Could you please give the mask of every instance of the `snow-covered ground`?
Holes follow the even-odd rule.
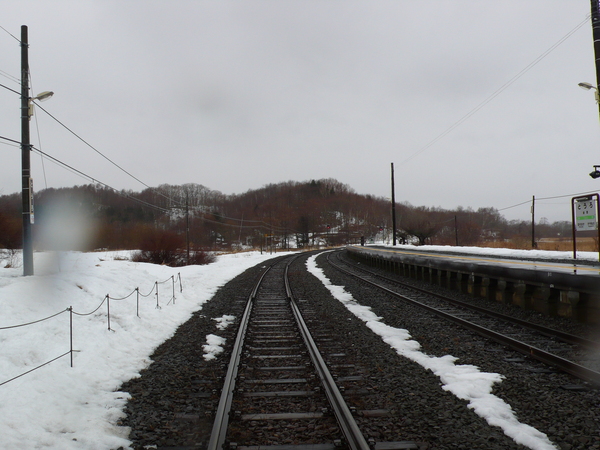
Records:
[[[0,268],[0,383],[0,411],[0,447],[7,449],[114,449],[129,445],[127,428],[115,426],[127,398],[126,394],[117,391],[121,383],[135,376],[152,361],[148,358],[155,348],[167,339],[223,285],[246,269],[275,256],[256,252],[218,256],[217,261],[211,265],[176,268],[126,261],[130,253],[34,253],[35,276],[22,277],[22,268]],[[69,354],[24,376],[5,382],[68,352],[70,348],[70,307],[81,315],[73,315],[73,347],[76,351],[71,369]],[[144,296],[153,291],[148,297],[141,297],[138,318],[136,293],[126,299],[110,301],[110,332],[108,328],[107,303],[102,304],[106,294],[115,299],[129,295],[137,287]],[[208,358],[219,353],[219,338],[211,336],[207,338],[205,350]],[[179,281],[175,287],[176,301],[171,301],[173,290],[172,276],[177,280],[180,273],[184,292],[179,292]],[[59,313],[56,317],[32,325],[4,329],[42,319]],[[214,318],[225,326],[230,318]],[[159,298],[156,297],[155,282],[159,282]],[[0,267],[5,267],[8,262],[0,260]]]
[[[405,250],[422,251],[452,252],[483,256],[496,257],[507,257],[525,259],[568,260],[573,260],[573,251],[523,250],[508,249],[498,248],[474,247],[439,246],[433,245],[422,246],[408,245],[400,245],[394,246],[390,244],[374,244],[374,245]],[[592,261],[599,262],[599,252],[586,252],[576,251],[576,260]]]
[[[0,262],[0,440],[3,448],[18,449],[48,448],[73,449],[113,449],[128,446],[128,430],[116,425],[128,395],[117,390],[123,382],[135,376],[152,361],[149,357],[155,348],[167,339],[223,285],[246,269],[275,256],[253,252],[218,256],[217,261],[211,265],[172,268],[128,261],[129,253],[102,252],[88,253],[69,252],[65,253],[38,253],[34,254],[35,276],[23,277],[18,256]],[[220,337],[209,335],[206,344],[207,359],[219,357]],[[568,252],[527,252],[526,257],[541,256],[569,258]],[[394,331],[394,336],[382,336],[391,346],[404,339],[404,331]],[[73,310],[73,367],[70,366],[70,306]],[[485,249],[483,254],[498,256],[517,254],[512,250]],[[176,299],[172,300],[173,280],[180,275],[184,291],[179,293],[179,281],[175,287]],[[123,300],[115,300],[132,294],[135,288],[148,297],[140,297],[138,318],[136,292]],[[597,253],[578,253],[578,259],[597,259]],[[110,331],[108,327],[107,303],[103,302],[107,294],[110,298]],[[457,250],[455,247],[413,247],[419,249]],[[213,318],[226,327],[231,317]],[[57,357],[54,361],[23,376],[19,376]],[[156,281],[160,283],[158,299],[154,289]],[[50,317],[56,316],[31,325],[19,326]],[[473,253],[481,249],[460,248]],[[501,377],[494,375],[490,378],[497,383]],[[373,328],[375,332],[381,331],[382,324]],[[460,386],[459,380],[451,382],[453,386]],[[10,262],[13,268],[3,268]],[[364,320],[375,321],[363,315]]]

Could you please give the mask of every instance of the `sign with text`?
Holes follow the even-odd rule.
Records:
[[[32,224],[34,224],[34,197],[33,184],[33,180],[30,176],[29,181],[29,202],[30,222]]]
[[[600,231],[597,218],[598,214],[598,206],[600,203],[600,197],[598,193],[594,193],[586,196],[573,197],[571,200],[572,218],[573,259],[576,259],[577,247],[577,232],[582,231],[596,231],[598,240],[595,242],[600,242]],[[600,247],[599,250],[599,260],[600,258]]]
[[[575,225],[577,231],[598,230],[597,211],[596,203],[591,195],[590,197],[582,197],[574,199]]]

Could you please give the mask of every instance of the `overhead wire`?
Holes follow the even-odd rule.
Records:
[[[88,142],[58,119],[48,111],[42,107],[36,102],[32,102],[68,131],[76,137],[87,146],[93,150],[116,167],[129,176],[151,190],[156,190],[135,176],[105,155]],[[174,198],[169,197],[158,191],[155,191],[160,195],[165,198],[176,203],[180,203],[173,199]]]
[[[39,123],[36,115],[35,117],[36,131],[37,132],[38,144],[40,149],[42,148],[40,131],[39,128]],[[48,186],[45,167],[43,155],[40,155],[41,159],[42,170],[46,189],[48,188]]]
[[[116,167],[146,187],[157,192],[161,196],[175,203],[181,203],[167,196],[153,188],[135,176],[101,152],[84,139],[43,107],[37,102],[32,100],[33,105],[34,104],[59,124],[76,137],[82,142]],[[21,93],[1,83],[0,86],[21,96]],[[36,124],[38,131],[38,139],[39,137],[39,128],[36,116]],[[29,74],[29,81],[31,84],[31,74]],[[45,168],[44,170],[44,177],[46,181]]]
[[[180,207],[184,206],[182,202],[176,200],[151,187],[113,161],[72,130],[47,110],[34,101],[34,104],[86,145],[119,169],[146,187],[158,193],[159,195],[172,202],[180,205]],[[38,134],[39,148],[32,147],[42,157],[42,163],[45,183],[47,188],[47,183],[45,169],[43,162],[43,158],[46,157],[58,164],[84,178],[98,183],[96,179],[49,155],[41,150],[41,140],[39,130],[39,126],[36,115],[36,125]],[[256,221],[246,219],[245,222],[255,222],[261,224],[266,227],[274,228],[263,221]],[[19,92],[0,83],[0,86],[15,93],[20,95]],[[20,145],[20,142],[7,138],[0,137],[1,138]],[[219,214],[218,217],[222,217],[226,219],[240,221],[240,219],[230,218]],[[108,187],[118,192],[116,189],[109,186],[104,183],[100,182],[99,183]],[[147,204],[150,206],[161,208],[155,205]],[[237,227],[240,225],[234,225]]]
[[[167,196],[153,188],[129,172],[97,149],[67,126],[39,104],[38,102],[32,101],[37,107],[43,111],[86,145],[119,169],[149,189],[153,190],[163,197],[174,203],[181,203]],[[17,78],[3,71],[0,71],[1,73],[5,73],[8,78],[18,83],[22,82]],[[21,43],[21,40],[8,31],[4,27],[0,26],[0,28],[14,38],[17,42]],[[3,84],[0,84],[1,87],[20,95],[21,93]],[[44,174],[44,178],[47,186],[46,176],[42,157],[42,163]],[[38,132],[38,139],[39,137],[39,127],[36,116],[36,124]],[[39,149],[38,150],[42,156],[46,156],[46,154]],[[31,84],[31,74],[29,74],[29,81]],[[78,173],[77,169],[71,168]],[[92,177],[86,175],[87,179]]]
[[[208,213],[201,211],[204,216],[203,220],[205,220],[209,222],[216,223],[239,228],[263,228],[281,232],[290,231],[294,232],[296,230],[292,230],[286,227],[282,227],[265,222],[261,220],[241,219],[228,217],[217,213]],[[206,214],[212,215],[216,218],[218,218],[240,222],[240,225],[236,224],[228,224],[214,220],[206,219]],[[255,223],[255,225],[242,225],[249,222]]]
[[[39,148],[32,146],[32,150],[44,157],[83,178],[91,181],[95,184],[99,184],[113,191],[119,195],[132,200],[145,206],[159,210],[162,212],[169,212],[171,209],[164,208],[142,200],[124,193],[109,185],[56,158],[43,151]],[[256,222],[260,225],[254,225],[240,226],[244,228],[260,228],[269,229],[275,231],[285,231],[294,232],[292,230],[268,224],[263,221],[257,221],[245,220],[242,222]],[[203,217],[201,218],[205,221],[221,225],[239,228],[240,225],[221,222]],[[212,215],[217,218],[222,218],[230,220],[235,220],[239,221],[241,219],[230,218],[216,213]],[[7,140],[16,144],[20,144],[20,142],[0,136],[0,138]],[[208,214],[204,213],[202,214],[205,216]],[[165,197],[169,199],[171,197]]]
[[[2,70],[0,70],[0,75],[14,82],[19,83],[20,83],[20,80],[16,77]]]
[[[107,188],[124,197],[149,207],[165,212],[169,211],[168,209],[146,202],[130,195],[126,194],[107,184],[98,180],[71,166],[33,146],[32,145],[32,150],[42,155],[46,158],[59,165],[91,181],[96,184],[99,184]]]
[[[11,143],[12,144],[7,144],[5,145],[9,145],[13,146],[14,143],[15,145],[14,146],[20,146],[22,142],[2,136],[0,136],[0,139],[5,140]],[[0,142],[0,143],[4,143],[5,142]]]
[[[262,229],[280,232],[294,233],[298,233],[298,231],[288,228],[283,228],[275,226],[272,226],[268,224],[264,223],[257,225],[245,225],[231,224],[210,219],[204,216],[199,219],[203,220],[203,221],[224,226],[239,229],[239,228],[250,229],[262,228]],[[238,220],[237,218],[233,220]]]
[[[563,198],[571,198],[596,193],[596,191],[589,191],[585,192],[555,196],[535,198],[536,202],[545,200],[549,200]],[[514,208],[520,206],[527,204],[532,203],[532,199],[510,206],[504,208],[498,209],[499,212]]]
[[[12,37],[18,42],[20,43],[22,41],[7,30],[7,29],[1,26],[0,25],[0,29],[1,29],[6,32],[6,33]]]
[[[267,226],[271,226],[271,225],[261,220],[241,219],[233,218],[225,216],[226,215],[217,214],[216,216],[226,219],[230,220],[234,220],[242,223],[247,222],[252,222],[262,224]]]
[[[38,141],[38,145],[40,149],[42,149],[41,138],[41,136],[39,128],[39,122],[37,117],[34,113],[36,129]],[[48,187],[47,178],[46,173],[44,159],[43,155],[40,155],[42,170],[45,186],[46,190]],[[33,90],[33,84],[31,74],[29,71],[28,75],[29,87],[32,92]]]
[[[21,95],[21,93],[11,88],[9,88],[9,87],[2,84],[0,84],[0,87],[2,87],[19,95]]]
[[[483,101],[435,138],[402,162],[403,165],[428,149],[463,123],[475,114],[530,70],[587,23],[591,15],[587,15],[585,19],[524,68],[495,91]],[[126,174],[147,188],[153,190],[166,199],[183,206],[182,203],[158,191],[147,184],[105,155],[58,119],[35,101],[33,103],[39,108],[95,152]],[[42,151],[40,141],[40,148],[31,147],[41,155],[85,178],[98,183],[118,193],[118,190],[70,166]],[[245,220],[216,215],[228,220],[234,220],[242,223],[253,222],[271,229],[285,230],[284,228],[274,227],[263,221],[245,219]],[[569,197],[588,194],[592,192],[552,197],[539,198],[535,200],[544,200]],[[0,142],[6,145],[16,146],[22,144],[18,141],[0,136],[4,140],[10,143]],[[19,83],[19,79],[0,69],[0,74],[11,80]],[[128,197],[153,208],[168,211],[167,209],[127,196]],[[531,199],[520,203],[497,210],[502,211],[520,206],[529,203]],[[0,25],[2,30],[19,42],[21,40]],[[21,93],[1,83],[1,87],[20,95]],[[256,225],[228,225],[238,227],[249,228]],[[39,139],[39,126],[36,117],[36,123]],[[44,178],[46,178],[44,168]],[[213,221],[217,223],[224,223]]]
[[[584,20],[529,64],[495,91],[483,101],[440,134],[413,154],[400,163],[404,165],[431,147],[475,114],[499,95],[530,70],[582,27],[589,22],[591,16],[589,13]]]

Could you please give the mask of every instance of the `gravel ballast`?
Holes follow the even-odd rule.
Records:
[[[152,355],[153,363],[137,378],[123,385],[120,389],[131,394],[122,424],[131,427],[132,448],[139,449],[154,445],[158,448],[178,447],[203,448],[208,440],[212,424],[211,413],[216,406],[238,322],[246,299],[265,263],[245,272],[220,289],[215,296]],[[491,426],[469,408],[467,402],[442,389],[439,378],[412,361],[400,356],[335,299],[317,278],[307,272],[305,264],[308,255],[303,255],[293,264],[290,276],[294,294],[319,311],[319,317],[329,322],[347,351],[364,359],[363,369],[369,372],[366,376],[373,380],[374,394],[350,399],[361,409],[386,409],[392,412],[391,417],[364,432],[379,442],[404,440],[416,442],[421,450],[440,449],[522,449],[528,448],[517,444],[499,428]],[[519,420],[541,431],[561,450],[600,448],[599,403],[598,392],[590,389],[566,390],[563,386],[583,384],[569,375],[553,373],[542,374],[530,371],[543,366],[527,358],[523,363],[506,362],[514,353],[406,305],[392,301],[389,297],[348,278],[329,266],[322,255],[316,261],[333,284],[344,286],[361,305],[369,306],[389,326],[406,329],[428,355],[441,356],[450,354],[458,358],[460,364],[472,364],[487,372],[499,373],[506,378],[494,386],[493,393],[511,405]],[[216,359],[205,361],[203,346],[209,333],[226,338],[224,350]],[[234,315],[237,321],[224,330],[217,329],[215,319],[225,315]],[[359,425],[368,426],[371,422],[358,416]]]

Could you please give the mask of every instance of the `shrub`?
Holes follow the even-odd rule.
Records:
[[[179,267],[188,265],[187,254],[186,250],[177,249],[175,250],[142,250],[134,253],[131,259],[135,262],[145,262],[157,264],[166,265],[173,267]],[[189,265],[205,265],[214,262],[216,259],[215,255],[201,251],[190,252]]]
[[[216,255],[202,251],[195,251],[190,253],[190,258],[189,265],[206,265],[212,263],[216,261]]]

